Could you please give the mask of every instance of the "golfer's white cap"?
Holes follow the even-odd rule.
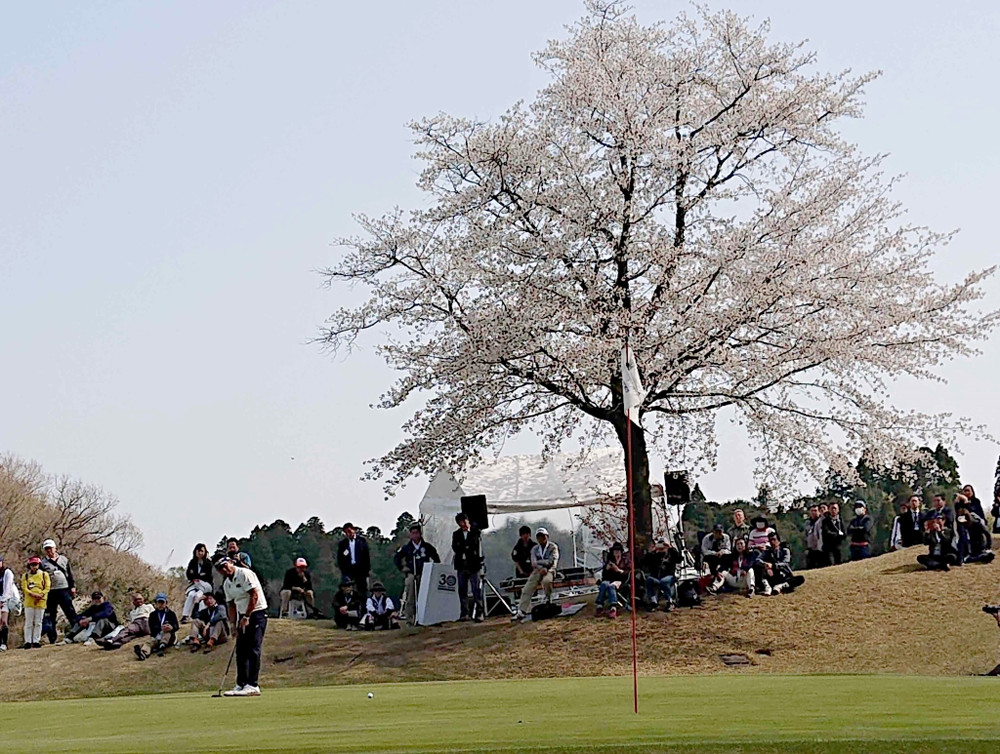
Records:
[[[296,567],[305,567],[308,565],[306,559],[301,557],[300,557],[296,559],[295,564]]]
[[[46,539],[42,544],[42,549],[52,548],[56,548],[56,542],[52,539]]]
[[[540,527],[536,530],[535,534],[537,538],[538,535],[545,535],[547,538],[549,535],[549,533],[546,528],[542,527]]]

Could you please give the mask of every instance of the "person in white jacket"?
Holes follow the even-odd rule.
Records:
[[[8,650],[9,620],[10,606],[14,599],[16,593],[15,581],[13,571],[6,567],[3,555],[0,555],[0,652]]]

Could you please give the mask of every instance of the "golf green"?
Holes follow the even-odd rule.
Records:
[[[655,752],[667,749],[742,752],[787,751],[815,752],[996,751],[1000,736],[1000,681],[990,678],[937,678],[898,676],[713,676],[640,678],[640,714],[632,713],[631,679],[605,677],[302,688],[267,691],[259,698],[211,698],[211,692],[0,704],[0,722],[5,750],[57,752],[361,752],[535,751],[560,752],[601,751]]]

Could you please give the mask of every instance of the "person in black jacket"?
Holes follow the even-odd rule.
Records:
[[[645,575],[645,601],[647,610],[654,610],[658,608],[660,595],[666,600],[663,611],[670,611],[676,603],[676,568],[682,561],[682,557],[677,549],[672,546],[666,539],[662,538],[657,540],[650,551],[644,554],[640,560],[640,569]]]
[[[968,510],[976,515],[982,520],[986,521],[986,514],[981,501],[977,496],[972,485],[964,485],[960,494],[966,498]]]
[[[457,573],[458,594],[460,602],[460,621],[467,621],[470,617],[477,622],[482,622],[485,611],[480,573],[483,563],[481,543],[481,533],[477,528],[472,526],[468,516],[464,511],[456,514],[456,522],[459,528],[452,535],[452,548],[454,555],[454,566]],[[469,597],[470,585],[472,594],[471,603]]]
[[[946,528],[946,520],[943,516],[931,516],[925,520],[925,541],[928,546],[928,553],[924,555],[918,555],[916,559],[929,570],[940,570],[949,571],[951,565],[958,565],[959,560],[955,545],[953,532]]]
[[[774,594],[789,593],[805,582],[804,577],[794,575],[791,566],[791,556],[790,549],[781,542],[777,532],[772,532],[769,536],[769,548],[762,553],[752,567],[754,574],[754,587],[760,589],[765,596]]]
[[[422,526],[417,522],[413,522],[409,528],[410,541],[398,549],[394,556],[394,562],[396,566],[404,575],[404,592],[403,617],[408,624],[415,625],[416,613],[416,598],[419,591],[420,581],[424,564],[428,562],[441,563],[440,558],[435,547],[422,539]]]
[[[871,557],[871,547],[873,527],[872,518],[868,515],[866,504],[861,500],[857,500],[854,507],[855,516],[849,523],[846,530],[849,540],[849,552],[851,561],[863,560]]]
[[[341,581],[340,586],[333,598],[333,616],[336,626],[341,629],[352,630],[358,630],[364,612],[363,607],[353,581],[350,577],[344,576]]]
[[[292,568],[286,570],[280,592],[281,605],[278,617],[287,616],[291,599],[299,600],[315,610],[313,585],[306,558],[299,557]]]
[[[842,544],[846,536],[840,514],[839,503],[830,503],[827,511],[824,515],[821,526],[822,544],[823,551],[829,560],[830,565],[839,565],[842,561]]]
[[[371,571],[370,551],[366,540],[358,534],[357,528],[351,523],[345,523],[342,528],[345,536],[337,545],[337,564],[342,576],[350,577],[354,583],[354,587],[363,606],[367,597],[369,575]]]
[[[155,597],[154,610],[148,615],[149,641],[135,646],[134,650],[138,660],[145,660],[153,653],[163,656],[164,651],[176,642],[179,623],[177,616],[167,605],[167,595],[161,592]]]
[[[200,604],[204,594],[212,592],[213,582],[213,566],[208,554],[207,546],[203,543],[199,543],[194,547],[193,556],[186,567],[186,576],[188,583],[185,594],[185,601],[182,609],[181,622],[186,624]]]
[[[106,600],[101,591],[94,591],[91,596],[91,605],[78,615],[75,624],[66,634],[63,644],[84,643],[92,639],[100,639],[112,631],[119,623],[111,602]]]
[[[512,550],[511,554],[511,558],[515,564],[515,578],[520,579],[526,579],[530,575],[532,570],[531,559],[531,551],[534,546],[531,529],[529,526],[523,525],[519,528],[519,537]]]
[[[970,509],[969,501],[963,495],[958,495],[955,502],[956,524],[956,529],[958,537],[958,553],[961,560],[964,564],[979,563],[990,563],[994,558],[994,554],[991,548],[992,543],[989,531],[985,520]]]

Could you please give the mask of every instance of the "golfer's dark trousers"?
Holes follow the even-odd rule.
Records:
[[[247,627],[238,632],[235,645],[237,669],[237,684],[241,686],[258,686],[261,660],[261,649],[267,623],[267,616],[265,611],[259,610],[251,613]]]
[[[46,612],[49,617],[51,629],[47,634],[50,642],[54,643],[57,637],[55,626],[57,613],[58,609],[61,608],[71,627],[75,623],[77,616],[73,603],[73,600],[70,589],[53,589],[48,594],[46,608]]]

